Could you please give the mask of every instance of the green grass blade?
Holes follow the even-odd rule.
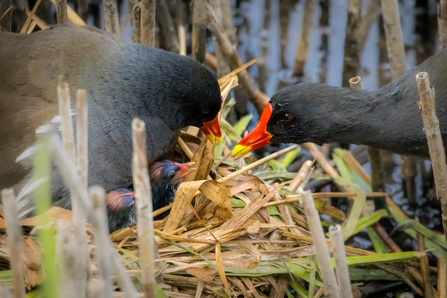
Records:
[[[356,234],[365,228],[368,227],[377,222],[383,217],[389,216],[388,215],[388,213],[386,209],[382,209],[377,211],[376,211],[368,216],[360,218],[358,221],[353,233],[354,236]]]
[[[285,168],[287,168],[295,159],[301,150],[300,146],[299,148],[296,149],[286,154],[282,161],[281,161]]]
[[[243,116],[233,127],[236,133],[238,133],[242,138],[242,133],[246,130],[249,123],[253,116],[252,114],[248,114],[250,115]]]

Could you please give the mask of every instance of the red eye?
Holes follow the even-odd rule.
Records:
[[[284,113],[283,120],[286,122],[290,122],[292,119],[292,115],[288,113],[286,113],[285,115]]]

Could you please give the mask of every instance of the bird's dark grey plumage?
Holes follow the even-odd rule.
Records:
[[[190,125],[198,126],[215,118],[221,106],[220,86],[213,74],[200,64],[186,57],[138,44],[128,43],[94,28],[54,26],[50,29],[28,35],[0,32],[0,189],[15,185],[29,172],[30,162],[17,163],[16,159],[35,142],[35,130],[53,119],[58,113],[56,90],[58,76],[62,75],[70,85],[72,103],[77,89],[86,89],[88,100],[89,138],[89,185],[100,185],[107,191],[129,186],[132,182],[131,163],[132,148],[131,135],[131,121],[135,116],[146,122],[148,163],[152,163],[174,144],[181,128]],[[52,176],[53,199],[67,198],[68,192],[58,174]],[[69,200],[59,204],[68,208]]]
[[[422,121],[421,112],[418,105],[419,95],[415,77],[420,72],[428,72],[430,83],[434,86],[436,95],[436,109],[444,144],[446,144],[447,136],[447,50],[443,50],[416,67],[408,71],[396,81],[389,84],[373,92],[369,91],[352,91],[348,89],[313,83],[302,83],[282,89],[272,97],[270,102],[274,108],[266,129],[272,136],[271,142],[295,143],[312,142],[319,144],[333,142],[337,142],[367,145],[391,151],[400,154],[428,157],[428,148]]]

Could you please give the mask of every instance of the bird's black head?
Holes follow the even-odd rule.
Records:
[[[219,84],[216,78],[209,70],[199,63],[189,58],[159,49],[153,49],[142,45],[131,44],[122,46],[127,50],[123,52],[123,60],[131,64],[120,72],[120,82],[129,92],[119,92],[128,99],[126,108],[132,109],[132,114],[144,118],[144,115],[154,115],[161,118],[173,131],[188,126],[202,127],[204,123],[216,120],[213,124],[213,132],[220,133],[216,117],[221,107],[222,102]],[[132,105],[129,107],[129,100]]]
[[[106,204],[108,215],[109,229],[110,233],[122,228],[134,226],[137,222],[137,217],[135,201],[135,194],[134,192],[124,188],[119,188],[106,194]]]
[[[163,160],[165,161],[156,162],[151,165],[149,169],[152,191],[154,207],[154,210],[161,208],[173,202],[177,188],[184,181],[186,176],[191,170],[191,163],[178,163],[167,160]]]
[[[256,128],[251,132],[237,144],[233,151],[233,155],[244,155],[271,142],[290,143],[295,143],[299,144],[304,142],[328,139],[329,129],[334,119],[327,119],[328,112],[336,109],[337,101],[332,99],[338,96],[344,97],[349,95],[350,90],[321,84],[311,83],[302,83],[282,89],[275,94],[265,108],[263,113]],[[343,117],[343,114],[332,113],[330,117]]]

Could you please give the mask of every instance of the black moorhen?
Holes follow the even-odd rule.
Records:
[[[75,98],[76,89],[87,89],[89,131],[88,140],[89,154],[88,185],[100,185],[108,192],[121,187],[129,187],[132,183],[131,159],[132,155],[131,122],[135,116],[146,122],[147,136],[147,158],[150,165],[175,144],[181,128],[189,125],[204,127],[205,134],[221,134],[217,116],[221,106],[220,88],[214,75],[202,65],[187,57],[137,44],[127,42],[93,27],[75,27],[53,26],[48,30],[40,31],[29,35],[0,32],[0,189],[16,185],[29,172],[36,132],[44,129],[49,122],[58,122],[58,107],[56,93],[58,76],[62,74],[71,87],[71,98]],[[53,174],[51,180],[53,201],[63,199],[66,203],[59,206],[70,208],[69,193],[59,175]]]
[[[233,151],[233,155],[242,155],[261,147],[271,142],[296,143],[313,142],[319,144],[334,142],[361,144],[383,149],[404,155],[420,156],[425,158],[429,156],[428,147],[418,104],[419,95],[415,77],[419,72],[427,72],[430,77],[430,83],[434,86],[436,94],[436,109],[442,135],[445,145],[447,140],[447,66],[447,50],[443,50],[416,67],[406,72],[397,80],[376,91],[353,91],[349,89],[314,83],[303,83],[284,88],[275,94],[265,108],[258,124],[253,131],[240,141]]]
[[[167,160],[156,162],[151,165],[149,171],[152,192],[153,208],[154,211],[168,205],[173,202],[177,188],[185,180],[185,176],[191,171],[189,163],[178,163]],[[137,221],[137,214],[135,202],[135,195],[133,191],[125,188],[120,188],[108,193],[106,197],[106,202],[108,213],[109,232],[113,232],[122,228],[134,226]],[[165,212],[154,219],[163,219],[170,211]]]

